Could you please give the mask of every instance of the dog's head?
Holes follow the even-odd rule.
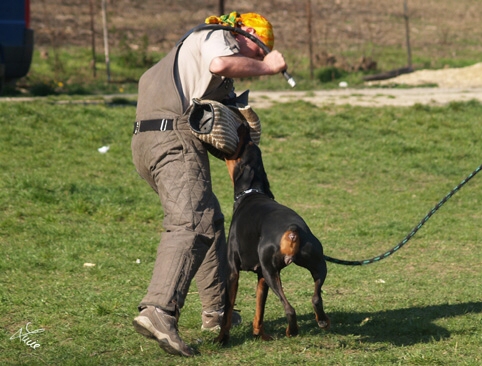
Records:
[[[251,139],[249,132],[249,126],[243,123],[238,129],[239,143],[235,152],[233,155],[225,158],[229,173],[234,186],[235,193],[239,193],[251,189],[257,189],[261,191],[269,197],[275,198],[270,189],[268,178],[263,165],[261,150]]]

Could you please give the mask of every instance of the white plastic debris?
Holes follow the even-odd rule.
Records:
[[[107,153],[110,148],[109,146],[103,146],[99,148],[98,149],[99,153],[103,154]]]
[[[85,263],[84,262],[83,267],[94,267],[97,265],[93,263],[87,263],[89,262]]]
[[[339,87],[344,88],[348,87],[348,83],[346,81],[342,81],[339,83]]]
[[[140,259],[136,259],[136,263],[139,264],[141,263]]]

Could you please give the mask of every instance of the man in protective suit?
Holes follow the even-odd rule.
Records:
[[[281,53],[274,51],[267,54],[254,42],[241,34],[221,29],[205,29],[201,27],[184,38],[162,59],[142,75],[139,82],[138,100],[132,145],[133,162],[140,176],[147,181],[159,196],[164,213],[163,224],[164,228],[158,248],[156,260],[150,284],[144,297],[138,306],[140,312],[133,322],[136,331],[149,338],[154,338],[167,353],[191,357],[195,352],[179,337],[177,324],[192,278],[196,280],[202,306],[202,329],[219,329],[224,311],[226,268],[226,241],[224,229],[224,217],[212,188],[207,146],[193,134],[187,121],[186,112],[192,103],[193,98],[206,99],[222,102],[235,97],[232,78],[272,75],[285,70],[287,66]],[[272,49],[274,40],[271,24],[261,15],[255,13],[239,14],[234,12],[220,17],[213,16],[206,19],[206,24],[220,24],[239,28],[255,36]],[[237,313],[233,323],[240,322],[240,317]]]

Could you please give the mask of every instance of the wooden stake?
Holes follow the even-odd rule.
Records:
[[[409,26],[409,18],[407,0],[404,0],[404,12],[405,24],[406,34],[407,54],[407,59],[408,65],[407,65],[411,70],[412,66],[412,62],[411,47],[410,43]]]
[[[92,55],[92,63],[93,77],[96,78],[96,60],[95,39],[94,18],[94,0],[90,0],[90,9],[91,29],[91,35]]]
[[[219,0],[219,15],[224,15],[224,0]]]
[[[312,17],[311,4],[311,0],[307,0],[306,3],[307,22],[308,32],[309,57],[310,79],[313,80],[314,78],[314,72],[313,51],[313,47],[312,26]]]
[[[102,0],[102,8],[103,28],[104,41],[105,59],[107,76],[107,80],[109,83],[111,78],[110,75],[110,63],[109,56],[108,35],[107,27],[106,10],[106,0]]]

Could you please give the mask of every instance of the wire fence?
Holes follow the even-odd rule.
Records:
[[[410,20],[410,41],[415,55],[422,53],[433,55],[438,58],[450,58],[467,49],[482,54],[480,18],[482,13],[482,2],[478,0],[433,0],[417,1],[395,0],[294,0],[236,1],[224,0],[225,12],[235,10],[241,13],[255,11],[265,15],[273,24],[275,31],[275,47],[284,52],[290,52],[299,56],[310,56],[315,66],[326,64],[334,57],[341,61],[340,55],[345,55],[346,63],[362,57],[376,58],[384,48],[407,48],[406,20]],[[35,42],[37,49],[74,46],[95,47],[101,52],[110,47],[114,51],[123,42],[134,50],[144,45],[153,51],[166,52],[189,29],[201,23],[207,16],[217,14],[220,0],[40,0],[31,3],[32,27],[35,31]],[[407,59],[401,59],[399,64],[407,64]],[[408,6],[405,12],[404,3]]]

